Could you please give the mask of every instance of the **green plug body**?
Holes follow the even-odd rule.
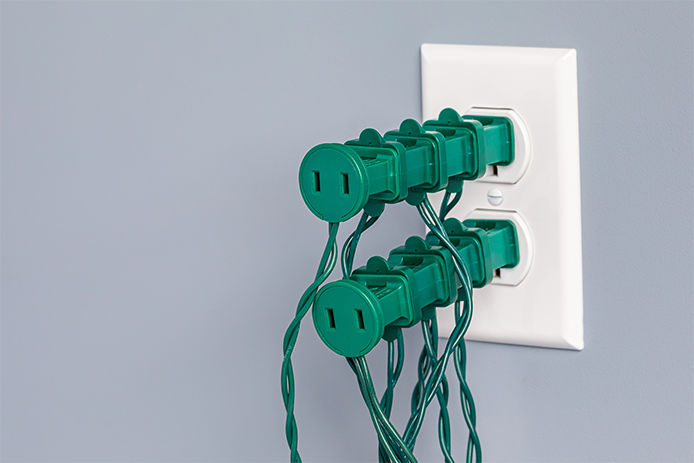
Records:
[[[430,234],[425,240],[415,236],[408,239],[405,245],[392,250],[387,260],[380,257],[372,257],[365,266],[355,270],[349,279],[335,281],[324,286],[316,296],[312,315],[317,332],[326,345],[338,354],[348,357],[355,357],[367,354],[390,329],[412,326],[423,319],[435,316],[434,308],[449,306],[457,299],[460,288],[450,251],[439,243],[437,238]],[[471,272],[474,287],[482,287],[492,280],[495,269],[515,266],[518,262],[518,239],[513,222],[502,220],[472,220],[462,223],[455,219],[447,219],[444,225],[453,243]]]
[[[346,221],[361,211],[369,201],[393,203],[406,199],[410,192],[435,192],[447,188],[457,190],[462,187],[462,181],[475,179],[485,174],[487,165],[507,165],[514,160],[512,122],[504,117],[496,117],[467,115],[461,118],[455,110],[449,108],[442,111],[438,119],[427,121],[422,125],[411,119],[404,120],[397,130],[389,131],[383,137],[374,129],[365,129],[358,139],[341,144],[328,143],[315,146],[305,155],[299,170],[300,191],[307,206],[320,219],[330,222]]]

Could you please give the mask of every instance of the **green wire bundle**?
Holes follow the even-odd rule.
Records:
[[[411,415],[402,434],[398,432],[390,420],[395,387],[402,371],[404,360],[404,345],[401,331],[397,330],[394,340],[388,340],[386,388],[379,401],[365,356],[346,359],[354,373],[377,434],[379,443],[378,456],[379,463],[416,462],[413,452],[426,410],[435,396],[439,405],[438,433],[441,450],[446,462],[452,462],[450,422],[448,407],[449,388],[445,373],[449,358],[453,356],[460,389],[462,412],[469,431],[466,458],[467,462],[481,462],[481,450],[476,428],[476,414],[473,400],[466,378],[466,351],[463,337],[470,323],[472,315],[472,282],[467,267],[445,231],[441,222],[460,199],[461,192],[457,192],[451,202],[448,190],[444,196],[440,214],[436,215],[426,195],[417,206],[418,212],[429,229],[452,254],[456,274],[462,285],[455,307],[456,325],[439,358],[438,353],[438,325],[435,317],[421,322],[424,341],[417,368],[418,378],[411,397]],[[297,428],[294,416],[294,385],[291,357],[301,321],[314,301],[317,290],[330,274],[336,264],[337,254],[336,236],[338,223],[330,223],[328,240],[314,281],[300,298],[295,317],[288,327],[284,341],[284,359],[282,367],[282,393],[287,414],[286,433],[292,463],[302,462],[297,447]],[[342,248],[341,263],[343,278],[350,278],[357,245],[362,234],[375,223],[379,216],[373,216],[363,213],[355,230],[346,240]]]

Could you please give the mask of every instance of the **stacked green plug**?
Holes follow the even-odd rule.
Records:
[[[381,257],[372,257],[365,266],[355,270],[349,278],[327,284],[318,292],[313,309],[313,321],[319,336],[335,352],[346,357],[356,357],[367,354],[383,337],[392,337],[389,331],[411,326],[422,320],[434,317],[434,308],[448,306],[457,300],[461,284],[457,281],[451,252],[430,232],[425,239],[415,236],[409,238],[404,245],[391,251],[387,260]],[[517,234],[513,223],[505,220],[467,220],[463,222],[450,218],[443,223],[448,236],[470,271],[473,287],[483,287],[493,278],[496,269],[516,266],[519,258]]]
[[[514,159],[512,122],[504,117],[466,115],[462,117],[453,109],[448,108],[441,112],[438,119],[427,121],[422,125],[412,119],[403,120],[399,129],[387,132],[382,136],[374,129],[365,129],[358,139],[341,144],[329,143],[315,146],[305,156],[300,167],[299,178],[301,194],[308,207],[317,217],[328,222],[346,221],[364,209],[370,201],[377,203],[394,203],[407,199],[410,194],[435,192],[447,188],[451,191],[460,191],[463,180],[473,180],[483,176],[488,165],[509,165]]]

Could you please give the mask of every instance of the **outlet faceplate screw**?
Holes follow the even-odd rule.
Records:
[[[493,188],[488,191],[487,196],[488,201],[491,205],[496,206],[501,205],[503,201],[503,196],[502,192],[498,189],[497,188]]]

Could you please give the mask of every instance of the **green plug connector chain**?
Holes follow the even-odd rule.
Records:
[[[292,462],[300,462],[296,422],[294,416],[294,382],[291,357],[301,321],[312,305],[314,326],[327,347],[346,358],[355,375],[379,440],[378,462],[417,462],[412,452],[428,406],[435,396],[440,407],[438,431],[440,447],[446,462],[452,462],[450,439],[450,418],[447,410],[449,390],[445,372],[449,359],[453,356],[460,389],[462,410],[469,432],[466,461],[481,461],[481,449],[476,430],[476,411],[465,375],[466,357],[463,337],[472,318],[472,288],[487,285],[498,268],[515,266],[518,261],[518,243],[514,224],[508,221],[444,219],[461,198],[463,181],[476,179],[484,174],[488,165],[507,165],[514,160],[512,123],[504,117],[462,116],[452,109],[444,109],[437,119],[420,124],[412,119],[404,120],[399,128],[381,135],[373,129],[365,129],[358,139],[341,144],[321,144],[311,149],[304,158],[299,173],[301,194],[308,207],[315,215],[329,223],[329,237],[315,279],[300,299],[296,314],[285,335],[282,371],[282,392],[287,413],[286,432]],[[396,203],[403,200],[414,206],[430,231],[426,238],[412,237],[402,246],[391,251],[388,259],[373,257],[364,266],[352,271],[356,248],[362,234],[375,223],[387,203]],[[390,422],[394,390],[404,364],[403,329],[418,323],[422,325],[424,344],[418,363],[418,380],[412,394],[410,419],[401,435]],[[365,356],[381,339],[388,344],[386,388],[380,400],[376,395]],[[336,233],[339,224],[361,212],[362,216],[355,230],[343,244],[341,257],[342,279],[320,287],[330,275],[337,261]],[[454,304],[456,324],[440,356],[435,308]],[[426,194],[446,189],[439,216],[433,210]]]
[[[435,317],[434,308],[451,306],[457,299],[462,283],[457,281],[452,254],[435,234],[429,233],[426,239],[415,236],[408,238],[404,245],[391,251],[387,260],[381,257],[372,257],[365,266],[355,270],[349,278],[326,284],[317,294],[312,312],[315,328],[325,344],[338,354],[347,357],[357,357],[369,353],[384,335],[387,327],[409,328],[424,319]],[[516,230],[512,222],[504,220],[467,220],[462,223],[454,218],[444,221],[445,230],[470,272],[473,287],[482,287],[490,281],[497,269],[516,266],[518,260],[518,245]]]
[[[341,144],[330,143],[317,145],[306,154],[299,170],[300,191],[307,206],[320,219],[330,222],[342,222],[358,214],[370,200],[393,203],[406,199],[411,192],[436,192],[450,186],[451,191],[460,191],[463,180],[473,180],[485,174],[487,165],[507,165],[514,160],[512,123],[508,118],[467,115],[461,118],[454,109],[443,109],[438,119],[425,122],[423,126],[413,119],[403,121],[398,130],[388,131],[383,137],[374,129],[365,129],[358,139]]]

